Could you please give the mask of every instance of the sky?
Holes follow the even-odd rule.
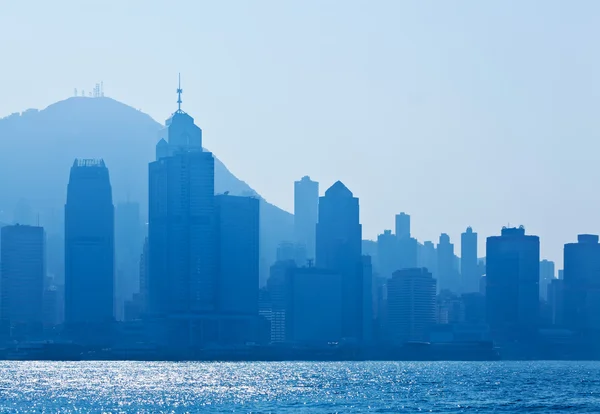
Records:
[[[106,95],[137,108],[163,122],[176,108],[177,73],[182,72],[183,106],[204,130],[204,145],[267,200],[287,210],[293,210],[293,181],[307,175],[320,182],[321,194],[337,179],[345,183],[360,200],[364,237],[371,238],[394,226],[394,215],[402,211],[411,214],[413,234],[421,240],[437,240],[441,232],[448,233],[460,252],[460,233],[470,224],[479,234],[480,257],[484,255],[485,237],[499,233],[502,226],[524,225],[528,233],[540,235],[542,256],[562,263],[562,244],[576,241],[577,233],[600,233],[599,150],[600,59],[598,50],[600,2],[594,1],[400,1],[309,0],[299,1],[102,0],[0,0],[0,117],[29,108],[42,108],[73,95],[74,88],[90,92],[96,82],[103,81]]]

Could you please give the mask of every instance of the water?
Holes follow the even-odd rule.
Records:
[[[413,412],[600,412],[600,363],[594,362],[337,362],[327,363],[295,362],[273,363],[170,363],[120,362],[0,362],[0,412],[19,413],[128,412],[275,413],[352,413],[365,412],[388,413]]]

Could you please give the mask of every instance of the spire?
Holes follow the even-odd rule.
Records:
[[[182,101],[181,99],[181,95],[183,91],[181,88],[181,77],[179,72],[179,80],[177,92],[178,96],[178,102],[177,100],[178,106],[178,112],[182,111],[181,110],[181,105]]]

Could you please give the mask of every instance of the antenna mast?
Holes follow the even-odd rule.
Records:
[[[181,77],[179,72],[178,79],[178,90],[177,88],[178,99],[177,104],[178,102],[178,112],[181,112],[181,104],[182,102],[181,95],[183,91],[181,87]]]

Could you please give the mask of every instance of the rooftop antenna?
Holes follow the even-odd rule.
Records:
[[[178,99],[177,104],[178,102],[178,112],[181,112],[181,105],[182,101],[181,99],[181,95],[183,91],[181,88],[181,77],[179,72],[178,79],[178,90],[177,88]]]

